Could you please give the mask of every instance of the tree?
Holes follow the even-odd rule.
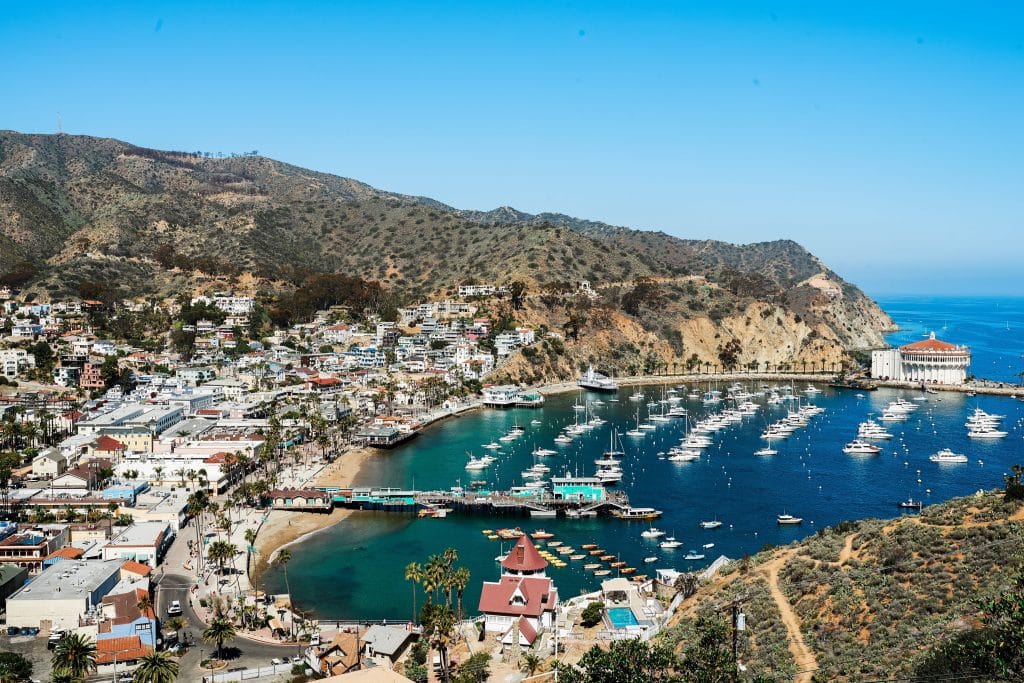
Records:
[[[679,677],[675,674],[677,659],[669,647],[657,645],[651,646],[637,640],[613,641],[607,651],[595,646],[582,656],[578,664],[579,670],[570,668],[561,670],[565,673],[559,679],[566,683],[647,683],[686,680],[715,681],[726,679],[716,678],[706,679]]]
[[[248,570],[251,559],[252,550],[255,546],[255,543],[257,539],[257,531],[252,528],[248,528],[243,534],[247,544],[246,550],[247,554],[246,566]]]
[[[1004,476],[1005,485],[1004,496],[1007,501],[1015,501],[1024,500],[1024,482],[1021,481],[1024,476],[1024,469],[1020,464],[1016,464],[1011,467],[1011,474]]]
[[[490,675],[489,666],[491,655],[485,652],[479,652],[472,655],[458,667],[458,673],[453,679],[454,683],[484,683],[489,679]]]
[[[464,567],[459,567],[453,571],[452,582],[457,594],[457,617],[460,621],[463,618],[462,599],[464,591],[468,585],[470,577],[470,572],[468,568]]]
[[[77,633],[72,633],[65,636],[58,641],[51,659],[51,663],[55,673],[64,674],[75,680],[82,680],[91,672],[96,671],[96,647],[94,642],[85,635]]]
[[[413,621],[415,622],[417,613],[416,606],[416,592],[417,584],[423,580],[423,568],[419,563],[411,562],[406,566],[404,576],[405,580],[412,582],[412,593]]]
[[[522,657],[521,667],[521,671],[529,677],[534,675],[542,663],[542,659],[536,653],[531,650],[524,653]]]
[[[202,634],[202,638],[208,643],[216,643],[217,651],[217,658],[222,660],[222,648],[224,642],[234,638],[236,634],[235,628],[231,621],[224,617],[217,617],[211,621]]]
[[[281,550],[278,554],[276,560],[277,563],[282,566],[284,573],[286,585],[286,590],[289,596],[289,600],[291,600],[291,594],[287,566],[291,559],[291,553],[287,548]]]
[[[185,622],[183,618],[179,616],[168,618],[164,623],[165,627],[175,633],[176,638],[180,639],[180,632],[185,626]]]
[[[13,652],[0,652],[0,683],[21,683],[19,682],[30,680],[33,669],[32,663],[20,654]]]
[[[581,614],[582,626],[589,628],[595,626],[601,621],[604,611],[604,602],[596,601],[588,604]]]
[[[1009,587],[997,595],[977,602],[982,611],[981,628],[959,634],[951,641],[937,648],[916,672],[921,678],[954,677],[958,675],[972,680],[993,679],[1019,681],[1024,670],[1024,571],[1013,578]]]
[[[134,683],[173,683],[177,676],[179,668],[177,661],[166,651],[159,651],[150,653],[140,658],[132,679]]]

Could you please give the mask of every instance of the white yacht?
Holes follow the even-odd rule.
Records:
[[[941,450],[929,457],[929,460],[936,463],[966,463],[970,461],[966,455],[954,453],[951,449],[946,448]]]
[[[971,438],[982,439],[993,439],[1007,437],[1008,432],[996,429],[994,427],[984,426],[982,427],[976,427],[968,432],[967,436]]]
[[[641,534],[642,538],[651,538],[651,539],[663,537],[665,534],[665,532],[652,526],[648,529],[644,530]]]
[[[677,540],[674,536],[669,536],[663,541],[659,543],[659,547],[665,549],[674,549],[682,546],[682,542]]]
[[[849,454],[877,454],[882,450],[881,448],[872,444],[860,440],[856,440],[845,445],[842,452]]]
[[[716,519],[716,520],[701,521],[699,525],[702,529],[714,529],[718,528],[722,526],[722,522]]]
[[[798,517],[793,516],[789,514],[781,514],[777,516],[777,523],[780,525],[798,525],[802,523],[803,519]]]
[[[479,459],[471,455],[469,461],[464,468],[467,470],[476,471],[486,469],[491,464],[483,459]]]
[[[577,383],[581,387],[585,389],[597,391],[618,391],[618,384],[612,379],[602,374],[595,371],[591,364],[586,373],[580,377]]]

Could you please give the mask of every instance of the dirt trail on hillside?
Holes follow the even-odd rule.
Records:
[[[806,644],[802,635],[800,618],[796,614],[791,605],[779,586],[778,575],[779,571],[792,556],[794,552],[790,551],[781,554],[758,568],[758,572],[762,573],[767,580],[771,596],[780,612],[782,621],[787,631],[790,651],[793,655],[798,673],[794,679],[795,683],[810,683],[814,672],[817,668],[817,661],[815,656]]]

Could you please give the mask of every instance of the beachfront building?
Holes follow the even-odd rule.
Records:
[[[478,608],[485,618],[484,625],[485,633],[495,634],[503,646],[512,645],[517,634],[520,646],[531,647],[542,631],[553,626],[558,602],[558,593],[551,579],[546,576],[547,561],[538,553],[528,536],[521,536],[501,564],[502,574],[497,582],[484,582]]]
[[[906,382],[954,385],[963,384],[966,378],[971,356],[969,347],[956,345],[936,339],[933,331],[927,339],[892,349],[877,350],[872,352],[871,374],[873,378]]]

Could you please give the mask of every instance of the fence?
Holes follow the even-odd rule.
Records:
[[[203,683],[222,683],[232,681],[254,680],[263,677],[284,674],[291,674],[293,664],[290,662],[281,664],[255,668],[248,668],[220,673],[216,673],[203,677]]]

